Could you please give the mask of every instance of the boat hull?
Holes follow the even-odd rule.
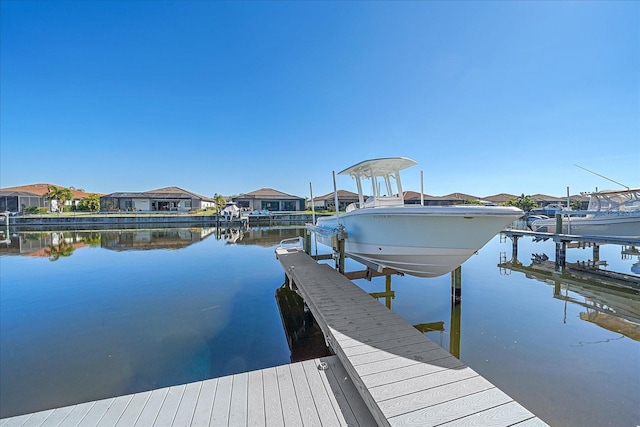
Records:
[[[523,215],[518,208],[504,207],[460,206],[442,207],[402,206],[400,207],[381,207],[357,210],[341,214],[338,219],[334,216],[318,218],[317,226],[327,229],[337,228],[339,222],[343,225],[347,234],[345,242],[345,251],[348,256],[419,277],[437,277],[452,271],[463,263],[505,227]],[[321,243],[331,245],[330,238],[318,234],[318,238]]]
[[[562,222],[562,233],[575,235],[617,237],[640,237],[640,215],[609,215],[605,214],[588,217],[575,217],[568,219],[565,217]],[[534,221],[531,225],[532,230],[538,232],[545,232],[556,233],[556,219]]]

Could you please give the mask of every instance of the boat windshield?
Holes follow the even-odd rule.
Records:
[[[372,189],[374,195],[378,197],[389,197],[393,196],[397,197],[400,192],[398,186],[398,182],[394,172],[389,174],[379,175],[375,176],[375,180],[371,182],[376,186]]]

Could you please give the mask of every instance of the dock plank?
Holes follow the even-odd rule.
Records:
[[[255,371],[133,394],[7,418],[0,420],[2,426],[29,426],[38,425],[42,427],[73,426],[137,426],[141,427],[158,426],[269,426],[273,425],[310,426],[371,426],[375,424],[368,409],[337,356],[330,356],[321,359],[317,359]],[[324,362],[327,369],[317,368]]]
[[[283,425],[284,421],[281,402],[280,399],[280,389],[279,391],[276,369],[275,367],[273,368],[265,369],[263,372],[264,394],[265,419],[267,425]]]
[[[173,386],[169,388],[161,408],[153,425],[160,427],[171,426],[174,420],[183,395],[187,385],[183,385]]]
[[[247,424],[247,409],[248,401],[247,397],[248,391],[248,373],[243,373],[239,374],[233,375],[232,392],[230,405],[229,426],[242,426]]]
[[[203,383],[199,382],[195,383],[186,384],[183,395],[177,408],[175,416],[171,426],[178,427],[182,426],[187,427],[191,425],[194,415],[195,409],[201,389]]]
[[[200,427],[209,426],[217,387],[218,379],[209,379],[202,382],[199,394],[196,403],[192,420],[192,427]]]
[[[79,424],[81,426],[96,426],[105,414],[115,399],[116,398],[110,398],[97,401],[95,403],[82,419]]]
[[[151,426],[154,424],[157,417],[161,409],[165,399],[169,391],[169,388],[164,388],[158,389],[152,391],[135,425],[144,426]]]
[[[420,392],[445,385],[454,383],[479,376],[476,372],[468,368],[457,370],[446,369],[439,372],[412,378],[369,388],[371,395],[378,401],[382,401]]]
[[[96,425],[98,427],[103,427],[105,426],[110,427],[116,425],[119,419],[120,419],[133,397],[133,395],[128,395],[124,396],[121,396],[114,399],[102,417]]]
[[[122,415],[115,425],[116,426],[124,427],[136,425],[137,421],[141,414],[151,395],[151,391],[134,394],[131,400],[128,405],[125,409]]]
[[[321,425],[347,425],[339,409],[334,407],[329,396],[331,390],[328,385],[323,381],[323,377],[320,373],[318,360],[303,361],[301,364],[305,372],[311,393],[314,405],[317,410]],[[326,373],[324,377],[326,381]]]
[[[64,419],[60,425],[63,427],[74,427],[79,425],[83,419],[91,409],[97,402],[93,401],[80,404],[74,406],[70,413]]]
[[[32,427],[30,426],[36,427],[40,426],[53,414],[54,410],[48,410],[35,413],[22,425],[26,427]]]
[[[432,406],[424,410],[405,413],[390,419],[391,425],[395,427],[427,427],[438,426],[458,419],[476,414],[484,410],[508,403],[512,401],[510,397],[496,388],[492,388],[481,392],[475,393],[456,399],[452,399]]]
[[[34,415],[32,414],[24,414],[26,415],[18,416],[14,417],[10,419],[5,419],[5,423],[1,426],[4,427],[21,427],[26,424],[29,419]]]
[[[247,424],[251,426],[259,427],[266,426],[264,388],[262,375],[262,371],[253,371],[248,373],[248,383],[247,400],[252,403],[248,405]]]
[[[68,407],[58,408],[54,409],[52,413],[39,425],[41,426],[57,426],[61,424],[64,419],[68,416],[73,409],[74,406],[66,406]]]
[[[518,404],[513,401],[475,414],[452,421],[443,425],[447,427],[464,427],[481,425],[485,427],[498,427],[506,425],[512,425],[516,423],[533,419],[534,415]]]
[[[211,424],[217,426],[224,426],[228,425],[232,391],[233,380],[233,376],[226,376],[218,379],[216,394],[212,410]]]
[[[320,420],[314,404],[313,399],[306,374],[302,365],[300,364],[290,365],[290,370],[296,397],[298,404],[299,411],[303,426],[316,426],[320,425]]]
[[[285,425],[298,426],[302,425],[302,421],[297,403],[297,399],[293,385],[290,368],[288,365],[284,365],[276,367],[277,380],[279,389],[283,416]]]

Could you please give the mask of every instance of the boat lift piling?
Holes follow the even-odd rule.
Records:
[[[506,236],[512,239],[512,260],[518,260],[518,249],[517,245],[520,237],[527,236],[532,237],[534,242],[542,240],[552,239],[555,244],[555,265],[556,271],[564,271],[567,265],[566,258],[567,249],[572,248],[583,248],[592,247],[593,261],[589,260],[589,264],[593,266],[600,265],[600,246],[607,244],[635,247],[640,246],[640,238],[634,237],[600,236],[590,236],[576,235],[557,233],[537,232],[525,230],[510,229],[501,231],[501,239]]]
[[[451,288],[452,298],[452,307],[461,303],[461,281],[462,283],[461,274],[462,276],[461,270],[461,266],[459,266],[451,272],[451,284],[452,290]]]

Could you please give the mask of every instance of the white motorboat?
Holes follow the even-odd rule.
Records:
[[[236,202],[230,201],[226,203],[224,208],[219,215],[225,219],[225,220],[230,221],[235,219],[240,218],[241,211]]]
[[[505,227],[522,216],[524,212],[514,207],[464,205],[439,206],[405,205],[399,171],[416,164],[413,160],[402,157],[392,157],[364,161],[342,171],[338,175],[348,175],[356,180],[360,203],[348,205],[345,213],[326,217],[319,217],[315,226],[309,228],[326,231],[315,233],[321,243],[331,245],[330,231],[343,227],[346,233],[345,248],[346,255],[365,264],[376,266],[379,270],[386,267],[411,275],[422,277],[435,277],[451,272],[463,263]],[[372,195],[365,200],[363,180],[371,180]]]
[[[617,237],[640,237],[640,188],[628,188],[623,190],[611,190],[587,193],[590,197],[587,211],[562,211],[562,233],[575,235]],[[556,218],[538,220],[531,223],[531,230],[538,232],[556,232]]]

